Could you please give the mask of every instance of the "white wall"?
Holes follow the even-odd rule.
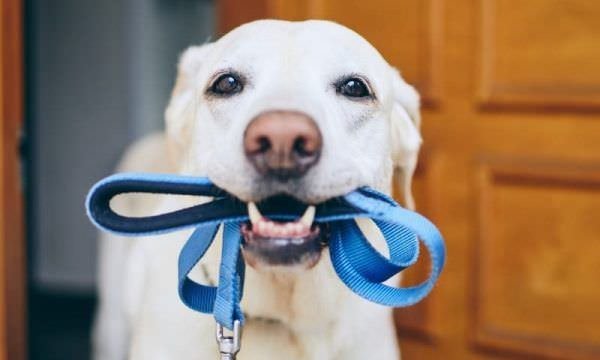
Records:
[[[28,109],[30,156],[31,165],[26,180],[30,185],[30,207],[29,230],[32,252],[32,273],[35,286],[57,290],[89,291],[94,288],[96,256],[96,231],[86,219],[83,206],[85,195],[91,184],[112,171],[126,145],[139,136],[162,127],[164,108],[174,79],[177,56],[187,45],[202,43],[212,35],[214,24],[214,4],[206,0],[130,0],[124,1],[66,0],[55,1],[31,0],[29,4],[27,69],[29,93]]]

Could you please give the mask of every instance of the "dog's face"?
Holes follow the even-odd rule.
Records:
[[[188,49],[181,58],[177,82],[166,114],[169,137],[182,172],[207,176],[217,185],[248,204],[252,222],[244,227],[246,260],[253,265],[314,265],[320,252],[322,229],[312,224],[313,208],[309,206],[349,192],[361,186],[370,186],[388,192],[394,165],[401,169],[405,186],[409,188],[420,143],[419,131],[418,95],[366,40],[345,27],[326,21],[289,22],[266,20],[250,23],[238,28],[214,43]],[[286,223],[270,221],[260,215],[260,204],[273,199],[278,203],[300,201],[308,207],[303,219]]]

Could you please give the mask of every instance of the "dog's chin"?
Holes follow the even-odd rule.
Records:
[[[241,231],[243,238],[242,250],[246,263],[258,270],[307,270],[315,266],[320,259],[322,251],[327,241],[328,232],[326,226],[314,222],[315,207],[304,204],[288,196],[276,196],[260,202],[258,205],[252,202],[248,203],[249,222],[242,224]],[[261,213],[260,206],[266,213],[279,213],[278,209],[284,209],[288,212],[303,214],[294,219],[273,220]]]
[[[324,243],[321,238],[321,231],[319,226],[314,226],[309,235],[299,237],[283,236],[267,237],[255,233],[247,223],[242,226],[242,232],[244,239],[243,248],[243,254],[244,258],[249,265],[258,270],[266,270],[279,268],[287,270],[306,270],[315,266],[320,259]]]

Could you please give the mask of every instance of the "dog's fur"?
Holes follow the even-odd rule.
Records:
[[[138,143],[130,149],[120,167],[121,171],[169,172],[208,176],[218,185],[244,201],[256,201],[280,192],[286,192],[308,203],[316,203],[366,185],[389,193],[394,168],[408,207],[413,207],[410,185],[421,141],[419,133],[419,96],[365,39],[345,27],[326,21],[291,22],[263,20],[241,26],[214,43],[189,48],[181,57],[176,83],[166,114],[167,131]],[[399,355],[390,309],[365,301],[346,288],[335,275],[325,248],[319,262],[313,269],[300,271],[282,268],[258,271],[248,267],[242,307],[248,316],[239,359],[397,359]],[[94,335],[95,359],[211,359],[217,356],[214,318],[186,309],[177,296],[177,255],[190,232],[177,233],[133,240],[102,234],[100,269],[100,304]],[[243,134],[249,122],[257,115],[268,110],[292,110],[307,114],[317,123],[323,138],[323,149],[319,163],[301,179],[281,184],[265,180],[251,167],[242,150]],[[142,198],[119,198],[116,205],[122,212],[135,215],[182,207],[193,200],[184,197]],[[208,85],[224,68],[243,73],[247,81],[243,92],[231,98],[216,98],[206,93]],[[333,82],[343,75],[359,75],[366,78],[376,97],[372,100],[351,100],[336,92]],[[214,246],[190,276],[208,284],[217,278],[220,249]],[[367,220],[359,223],[371,241],[382,249],[380,235]]]

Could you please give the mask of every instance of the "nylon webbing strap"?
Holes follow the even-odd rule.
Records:
[[[100,181],[91,189],[86,202],[88,216],[97,227],[117,234],[131,236],[156,234],[194,227],[194,231],[180,252],[178,273],[179,295],[182,301],[193,310],[214,315],[216,322],[231,330],[236,319],[243,323],[243,314],[240,307],[244,283],[245,264],[240,253],[242,237],[240,229],[242,223],[248,221],[248,213],[244,204],[228,195],[205,178],[154,174],[127,173],[110,176]],[[445,259],[445,246],[441,234],[429,220],[415,212],[402,208],[391,198],[370,188],[360,188],[344,196],[327,201],[317,206],[315,221],[319,223],[328,223],[331,230],[329,246],[332,264],[339,277],[352,291],[366,299],[383,305],[396,307],[412,305],[426,296],[432,289],[443,268]],[[110,207],[110,201],[114,196],[124,193],[145,193],[208,196],[213,201],[163,214],[144,217],[128,217],[115,213]],[[223,243],[218,286],[210,286],[196,283],[187,276],[204,255],[212,243],[221,224],[223,224]],[[431,257],[431,271],[428,279],[419,285],[402,288],[387,286],[383,282],[416,262],[419,254],[419,240],[423,242]],[[384,235],[389,251],[389,259],[375,250],[365,237],[353,219],[363,217],[372,219]],[[263,214],[274,220],[296,219],[304,209],[296,203],[281,207],[260,207]]]

